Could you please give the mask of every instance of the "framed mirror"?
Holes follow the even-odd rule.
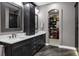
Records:
[[[21,6],[20,6],[16,4],[12,3],[8,2],[10,3],[6,2],[2,2],[1,5],[1,32],[7,32],[14,31],[18,31],[22,30],[22,10]]]

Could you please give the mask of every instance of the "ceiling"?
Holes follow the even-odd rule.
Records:
[[[51,3],[52,2],[34,2],[35,4],[39,6]]]
[[[47,5],[45,4],[53,3],[51,2],[33,2],[38,6]],[[15,3],[22,6],[22,2],[13,2]]]

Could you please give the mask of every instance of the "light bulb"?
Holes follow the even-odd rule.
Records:
[[[38,14],[39,13],[39,9],[37,8],[35,8],[35,14]]]
[[[28,7],[29,7],[29,3],[25,5],[27,6]]]

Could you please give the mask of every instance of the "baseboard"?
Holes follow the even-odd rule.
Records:
[[[76,50],[76,48],[74,47],[66,46],[62,45],[58,45],[59,48],[64,48],[72,50]]]
[[[45,43],[46,46],[50,45],[48,44],[50,43]]]
[[[75,49],[77,48],[68,46],[60,45],[52,45],[53,46],[58,46],[60,48],[64,48],[73,50],[77,50]],[[50,45],[49,43],[44,44],[46,45]]]

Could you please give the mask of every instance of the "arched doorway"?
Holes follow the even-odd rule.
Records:
[[[49,39],[49,44],[51,45],[55,45],[56,46],[61,44],[63,40],[63,33],[62,28],[63,30],[62,17],[60,16],[64,16],[62,14],[62,10],[54,9],[52,9],[48,11],[48,25]]]

